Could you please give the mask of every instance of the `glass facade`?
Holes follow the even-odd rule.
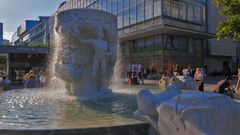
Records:
[[[157,35],[143,38],[129,41],[127,41],[121,45],[122,56],[125,61],[125,65],[128,65],[132,63],[136,64],[140,64],[144,67],[153,67],[159,72],[164,72],[164,65],[169,65],[170,63],[173,67],[176,63],[177,64],[181,67],[185,67],[184,66],[189,64],[194,66],[198,66],[201,65],[201,61],[202,47],[203,40],[202,39],[198,39],[179,36],[175,36],[166,34],[160,34],[162,35]]]
[[[203,25],[205,20],[205,0],[71,0],[58,9],[62,10],[74,8],[89,8],[98,9],[110,12],[118,16],[118,27],[119,29],[154,18],[160,16],[186,22],[187,23],[193,23],[197,25]]]

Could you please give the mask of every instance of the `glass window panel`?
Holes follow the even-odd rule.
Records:
[[[111,0],[107,0],[107,5],[106,3],[107,7],[107,11],[110,12],[111,12]]]
[[[155,49],[160,50],[162,49],[162,37],[160,34],[159,36],[155,36],[154,41],[154,43]]]
[[[173,49],[176,50],[181,50],[182,49],[179,41],[181,39],[178,37],[174,36],[173,39],[172,43],[173,41]]]
[[[146,38],[146,50],[149,51],[153,51],[154,49],[153,41],[153,37],[148,37],[150,38]]]
[[[160,16],[161,14],[161,0],[154,0],[154,17]]]
[[[111,5],[111,12],[115,15],[117,15],[117,0],[112,0]]]
[[[107,9],[107,0],[101,0],[102,2],[101,1],[102,6],[102,10],[106,11]]]
[[[149,19],[153,17],[153,0],[146,0],[145,3],[145,20]]]
[[[179,7],[178,9],[178,1],[176,1],[172,0],[171,3],[171,13],[173,18],[179,18],[178,15],[179,17],[178,11]]]
[[[123,1],[122,0],[118,0],[118,5],[117,3],[118,7],[118,16],[117,14],[118,18],[118,28],[122,28],[123,26]]]
[[[187,16],[186,18],[187,14],[186,15],[187,11],[186,13],[187,8],[185,7],[187,7],[185,2],[180,2],[180,19],[185,20],[186,20]]]
[[[131,48],[131,52],[133,53],[137,53],[137,44],[136,40],[134,40],[130,43],[131,45],[130,44]]]
[[[188,3],[187,6],[188,12],[187,10],[188,16],[188,21],[194,21],[194,5],[190,3]]]
[[[201,7],[199,6],[195,6],[195,22],[200,23],[202,22],[202,19],[201,16],[202,18],[201,14],[202,10],[201,12]]]
[[[119,12],[118,15],[118,28],[122,28],[123,26],[123,12]]]
[[[137,7],[137,22],[141,22],[144,21],[144,0],[138,0]]]
[[[136,0],[129,0],[129,4],[135,6],[136,6]]]
[[[129,0],[123,0],[123,7],[124,9],[128,7],[129,5]]]
[[[143,52],[145,49],[145,44],[144,39],[139,39],[141,40],[137,40],[137,51],[139,52]]]
[[[124,16],[123,14],[124,18],[124,26],[129,26],[129,9],[125,9],[127,10],[124,10]]]
[[[130,9],[130,24],[135,24],[136,22],[136,6],[132,7]]]
[[[169,0],[163,0],[163,15],[167,16],[171,16],[170,5],[171,5]]]

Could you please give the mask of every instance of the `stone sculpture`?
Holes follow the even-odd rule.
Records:
[[[56,50],[57,55],[57,59],[55,65],[55,71],[56,77],[61,79],[65,81],[65,85],[67,90],[70,95],[75,95],[79,97],[93,97],[105,95],[107,93],[112,92],[108,87],[113,73],[113,69],[116,61],[117,53],[117,21],[116,16],[106,12],[92,9],[71,9],[73,10],[68,10],[57,13],[56,18],[56,24],[55,29],[58,36],[59,44]]]
[[[159,87],[161,90],[165,90],[169,85],[174,85],[181,89],[186,90],[198,90],[198,85],[197,83],[192,77],[188,76],[183,76],[169,77],[163,76],[159,81]]]
[[[138,110],[134,113],[137,118],[149,121],[156,132],[155,134],[167,135],[171,134],[178,135],[229,135],[240,135],[240,129],[239,127],[240,123],[240,116],[239,118],[240,110],[240,103],[233,100],[223,95],[218,94],[214,93],[192,92],[181,93],[178,87],[170,86],[166,92],[155,95],[151,94],[148,90],[141,90],[137,97],[138,99]],[[143,97],[141,93],[146,93]],[[149,100],[150,98],[154,100]],[[154,110],[154,106],[156,107]]]

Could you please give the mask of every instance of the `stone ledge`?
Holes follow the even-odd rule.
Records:
[[[147,123],[140,123],[138,124],[133,124],[117,126],[104,127],[90,128],[71,129],[43,129],[37,130],[39,129],[21,130],[8,130],[6,129],[0,130],[0,134],[3,135],[146,135],[148,134],[149,124]]]

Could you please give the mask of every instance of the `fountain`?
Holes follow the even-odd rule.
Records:
[[[104,134],[113,135],[133,135],[131,134],[143,135],[147,134],[148,124],[144,122],[137,120],[132,117],[133,112],[137,109],[135,96],[133,95],[112,92],[109,86],[117,56],[117,20],[116,16],[103,11],[91,9],[73,9],[60,12],[55,15],[55,25],[54,29],[56,37],[53,39],[57,44],[54,45],[54,61],[50,62],[52,64],[51,68],[56,76],[52,81],[56,87],[49,89],[15,90],[3,93],[0,97],[0,135],[38,135],[42,134],[51,135],[61,135],[65,134],[74,135]],[[63,85],[64,88],[58,87]]]
[[[0,97],[0,135],[57,135],[96,135],[146,135],[150,133],[156,135],[160,134],[164,135],[173,134],[192,134],[196,135],[205,134],[215,134],[219,135],[223,134],[240,135],[239,125],[240,121],[238,116],[240,112],[240,104],[222,95],[209,93],[191,92],[183,92],[177,87],[173,85],[169,86],[165,92],[153,95],[148,89],[139,92],[137,96],[124,93],[114,93],[109,87],[110,81],[113,74],[113,68],[116,61],[117,53],[117,23],[116,16],[106,12],[92,9],[73,9],[60,12],[55,16],[56,20],[55,30],[58,44],[55,45],[55,57],[52,67],[58,81],[55,81],[55,85],[64,85],[64,88],[50,89],[16,90],[4,93]],[[176,84],[185,88],[192,88],[196,86],[187,84],[192,81],[187,78],[180,78]],[[136,109],[135,117],[149,122],[147,123],[139,120],[133,119],[132,114]],[[150,131],[148,123],[151,123]],[[66,91],[66,95],[63,91]]]
[[[117,55],[117,21],[115,16],[107,14],[101,11],[95,12],[95,10],[81,9],[82,10],[78,10],[64,11],[58,13],[56,26],[55,28],[59,38],[60,42],[58,46],[57,52],[57,59],[55,64],[55,68],[56,76],[61,79],[65,81],[65,86],[68,92],[68,94],[76,96],[80,98],[101,97],[112,92],[109,88],[109,83],[113,74],[113,69],[116,61]]]

